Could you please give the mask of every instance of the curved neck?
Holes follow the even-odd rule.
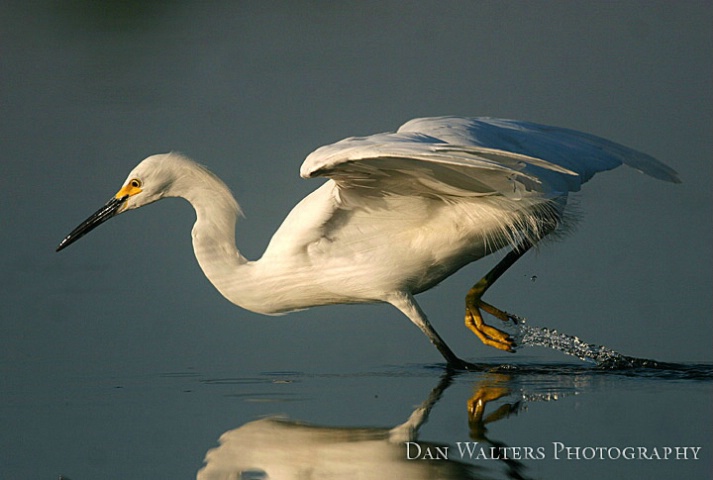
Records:
[[[178,196],[182,197],[189,201],[195,210],[197,218],[192,230],[192,241],[196,258],[205,275],[222,295],[237,305],[243,305],[242,296],[250,296],[251,274],[248,261],[237,249],[235,243],[235,230],[237,219],[241,212],[239,206],[228,188],[218,177],[199,165],[195,164],[187,174],[175,180],[174,186]]]

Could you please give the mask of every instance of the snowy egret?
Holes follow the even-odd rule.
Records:
[[[330,179],[298,203],[285,219],[259,260],[249,262],[235,247],[235,225],[241,210],[227,186],[210,171],[176,152],[150,156],[136,166],[116,195],[60,242],[58,252],[116,214],[168,197],[182,197],[192,204],[197,217],[192,233],[195,255],[205,275],[228,300],[248,310],[264,314],[277,314],[327,304],[382,302],[391,303],[423,331],[451,366],[467,365],[457,357],[431,325],[413,296],[434,286],[469,263],[506,247],[511,249],[495,267],[470,289],[466,296],[465,324],[483,343],[508,352],[516,346],[508,334],[483,322],[482,310],[505,322],[514,317],[482,300],[483,294],[521,255],[563,223],[568,193],[576,191],[595,174],[624,164],[659,179],[679,183],[676,172],[654,158],[605,139],[572,130],[519,121],[489,118],[437,117],[410,120],[395,132],[350,138],[317,149],[306,158],[299,172],[303,178],[324,177]]]

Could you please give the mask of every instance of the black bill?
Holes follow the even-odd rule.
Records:
[[[88,233],[92,230],[117,214],[120,208],[128,198],[128,194],[120,198],[113,197],[100,209],[78,226],[61,241],[56,250],[58,252],[73,243],[80,238]]]

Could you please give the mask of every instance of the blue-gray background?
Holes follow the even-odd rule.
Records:
[[[281,317],[266,317],[241,310],[223,299],[203,276],[193,256],[190,239],[193,212],[185,201],[170,200],[116,218],[58,255],[53,250],[62,237],[118,190],[131,168],[147,155],[176,149],[209,166],[232,188],[247,217],[238,224],[238,245],[248,258],[258,258],[289,208],[321,182],[298,178],[301,160],[316,147],[349,136],[394,130],[409,118],[438,115],[481,115],[525,119],[594,133],[651,154],[677,169],[684,183],[674,186],[623,168],[594,177],[579,196],[583,219],[575,233],[524,258],[487,294],[489,302],[528,318],[533,325],[555,328],[630,355],[668,361],[711,361],[713,246],[711,205],[713,16],[710,2],[440,2],[73,2],[3,2],[0,8],[0,256],[0,367],[6,390],[20,398],[38,384],[61,386],[76,376],[234,367],[249,371],[296,370],[349,371],[374,365],[440,362],[439,354],[404,317],[390,306],[340,306],[314,309]],[[482,346],[462,325],[463,293],[497,261],[495,257],[470,266],[419,299],[442,336],[463,358],[486,359],[500,353]],[[548,352],[529,349],[526,354],[550,358]]]
[[[679,171],[684,184],[665,184],[624,168],[595,177],[580,195],[584,217],[574,234],[527,257],[489,292],[489,301],[530,320],[630,354],[666,360],[710,360],[712,268],[711,195],[711,3],[683,2],[532,2],[377,2],[365,4],[238,2],[74,3],[11,2],[2,6],[2,238],[2,363],[32,360],[50,368],[92,368],[120,364],[141,369],[158,364],[255,363],[283,366],[329,362],[406,362],[438,360],[438,354],[407,320],[389,306],[321,308],[274,319],[242,311],[221,298],[200,272],[191,250],[192,209],[182,201],[167,201],[116,218],[59,255],[53,252],[58,240],[117,191],[131,168],[147,155],[176,149],[211,167],[233,189],[247,216],[238,226],[238,245],[248,258],[257,258],[290,207],[321,182],[298,178],[300,162],[313,148],[345,137],[393,130],[409,118],[444,114],[497,116],[532,120],[595,133],[654,155]],[[438,330],[466,358],[498,353],[485,348],[462,326],[463,293],[495,260],[473,265],[420,299]]]

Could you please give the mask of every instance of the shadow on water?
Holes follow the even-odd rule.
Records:
[[[452,370],[441,364],[397,367],[386,373],[360,374],[399,377],[433,375],[438,377],[437,385],[403,423],[388,428],[358,427],[340,427],[317,425],[282,417],[261,418],[225,432],[220,438],[218,447],[209,450],[197,478],[201,480],[224,478],[250,479],[337,478],[343,479],[356,478],[462,479],[499,478],[520,479],[532,478],[528,473],[527,460],[540,460],[549,455],[540,447],[512,447],[489,433],[488,426],[526,412],[528,403],[549,402],[595,390],[597,384],[615,376],[635,377],[645,382],[649,380],[697,382],[713,380],[713,364],[673,364],[622,356],[626,361],[598,364],[473,364],[475,371]],[[473,378],[472,394],[467,400],[464,415],[470,439],[450,445],[419,439],[419,430],[427,421],[432,410],[455,380],[468,382]],[[346,375],[317,375],[321,377],[354,377]]]
[[[606,376],[614,375],[632,377],[643,379],[648,378],[666,380],[711,381],[713,377],[713,365],[709,364],[685,363],[669,363],[631,357],[626,357],[627,365],[617,364],[603,364],[584,367],[580,365],[571,364],[553,365],[502,365],[486,367],[487,371],[494,372],[512,373],[516,372],[521,375],[531,374],[546,375],[567,375]]]
[[[622,376],[644,379],[648,378],[666,380],[713,381],[713,364],[689,363],[672,363],[626,356],[622,356],[620,361],[595,364],[573,364],[561,363],[547,364],[527,363],[523,364],[511,363],[496,364],[488,363],[473,363],[470,370],[485,373],[503,373],[516,374],[522,377],[539,375],[552,377],[561,376],[585,376],[589,377]]]

